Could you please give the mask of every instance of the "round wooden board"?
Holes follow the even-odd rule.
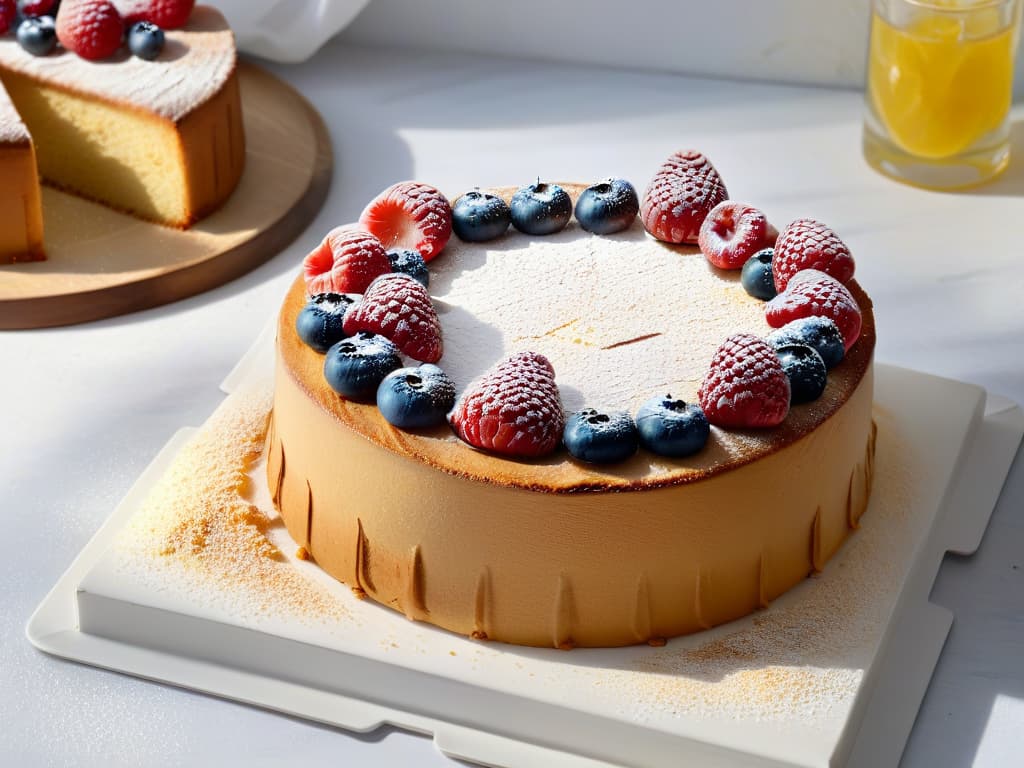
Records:
[[[25,329],[81,323],[157,306],[205,291],[242,275],[275,255],[302,232],[320,209],[331,182],[333,162],[329,136],[320,115],[299,93],[271,74],[247,62],[238,63],[246,141],[246,167],[237,189],[220,209],[184,232],[152,224],[48,187],[42,189],[47,261],[0,266],[0,329]]]

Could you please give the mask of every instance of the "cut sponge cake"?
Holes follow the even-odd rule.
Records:
[[[34,147],[29,133],[2,86],[0,84],[0,264],[44,259],[41,199]]]
[[[130,57],[125,51],[106,61],[92,63],[64,50],[44,57],[32,57],[9,38],[0,41],[0,76],[35,142],[40,174],[46,183],[157,223],[183,228],[216,209],[234,190],[244,167],[244,144],[234,38],[224,18],[215,9],[196,8],[185,28],[168,32],[164,52],[153,62]]]

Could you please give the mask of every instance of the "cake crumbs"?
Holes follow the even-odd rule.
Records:
[[[323,588],[297,570],[272,541],[268,532],[282,522],[251,503],[252,482],[247,474],[262,456],[271,405],[269,389],[232,396],[213,414],[203,429],[180,451],[118,540],[118,547],[127,552],[147,556],[147,563],[161,569],[178,568],[189,584],[206,598],[244,604],[247,612],[258,618],[281,614],[319,620],[338,619],[347,615],[347,610]],[[295,555],[303,560],[304,547]]]

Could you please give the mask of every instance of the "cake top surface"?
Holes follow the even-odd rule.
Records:
[[[30,141],[30,135],[2,84],[0,82],[0,145],[7,144],[23,144]]]
[[[693,403],[717,347],[731,334],[746,332],[765,337],[771,330],[765,319],[763,302],[746,294],[736,273],[712,267],[697,247],[668,245],[649,236],[638,219],[627,230],[611,235],[590,235],[574,221],[560,233],[540,237],[509,231],[497,241],[470,244],[453,237],[443,252],[430,263],[430,292],[442,326],[445,353],[439,363],[462,393],[472,380],[514,352],[527,350],[544,354],[552,362],[565,413],[588,407],[635,412],[649,398],[666,393]],[[775,452],[822,424],[848,399],[868,369],[875,343],[871,302],[854,280],[849,285],[865,317],[860,339],[829,375],[824,395],[812,403],[793,406],[782,425],[765,430],[725,430],[712,426],[712,438],[702,452],[684,459],[665,458],[643,451],[621,464],[599,466],[573,461],[562,452],[537,460],[508,459],[475,450],[458,439],[447,426],[426,432],[404,432],[388,425],[375,406],[343,400],[323,381],[323,356],[303,345],[295,332],[295,319],[305,302],[305,283],[300,275],[287,297],[280,320],[279,341],[285,367],[323,408],[377,444],[452,473],[506,485],[561,492],[611,488],[626,489],[657,487],[700,479]]]
[[[195,8],[186,27],[167,31],[165,48],[154,62],[134,57],[124,48],[111,58],[95,62],[84,59],[73,53],[60,49],[47,56],[34,56],[22,49],[13,35],[0,37],[0,72],[10,70],[61,89],[88,97],[94,97],[146,110],[172,121],[179,121],[219,92],[234,71],[236,63],[236,52],[233,34],[224,17],[212,7],[201,6]]]
[[[461,392],[475,378],[514,352],[528,350],[544,354],[553,365],[566,412],[587,408],[634,411],[652,396],[670,394],[692,402],[716,348],[730,334],[744,332],[765,335],[764,303],[747,295],[734,275],[710,267],[696,246],[670,246],[656,242],[637,221],[624,232],[600,236],[584,232],[575,221],[557,234],[534,238],[513,231],[495,242],[474,244],[452,239],[443,253],[430,263],[431,293],[443,327],[445,351],[441,364]]]

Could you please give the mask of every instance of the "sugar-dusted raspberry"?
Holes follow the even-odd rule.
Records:
[[[789,380],[773,348],[763,339],[755,335],[742,333],[729,336],[718,349],[712,359],[709,370],[698,392],[699,402],[709,422],[719,427],[734,428],[755,428],[772,427],[781,423],[788,413],[791,393]]]
[[[112,3],[107,0],[65,0],[60,7],[56,22],[57,37],[63,47],[88,60],[100,60],[110,57],[120,48],[124,35],[124,23],[118,11]]]
[[[565,420],[553,368],[545,356],[531,352],[519,352],[501,362],[470,385],[461,397],[449,419],[457,435],[466,442],[478,448],[501,454],[523,457],[537,457],[553,452],[561,442]]]
[[[117,0],[128,25],[145,20],[165,30],[177,29],[184,26],[188,21],[194,8],[195,0]]]
[[[694,150],[677,151],[665,161],[656,173],[645,192],[641,206],[641,217],[647,231],[659,240],[671,243],[697,243],[700,229],[707,215],[714,207],[728,198],[726,187],[716,169],[702,153]]]
[[[367,289],[360,302],[346,312],[344,319],[344,330],[349,336],[361,331],[370,331],[388,338],[407,356],[423,362],[434,363],[442,357],[443,349],[440,323],[426,288],[410,276],[402,273],[388,273],[377,278]]]
[[[766,321],[774,328],[779,328],[794,320],[814,316],[829,318],[836,324],[842,334],[846,351],[850,349],[860,335],[862,320],[861,312],[856,300],[847,288],[837,279],[823,272],[815,270],[803,270],[790,278],[786,290],[779,294],[765,305]]]
[[[307,296],[323,293],[363,293],[374,279],[383,274],[391,273],[391,265],[383,245],[370,233],[351,227],[338,227],[331,231],[304,260],[304,272]]]
[[[698,240],[702,252],[711,264],[722,269],[740,269],[756,253],[767,246],[768,223],[765,214],[752,206],[732,201],[724,201],[711,210],[700,228]]]
[[[830,275],[845,284],[854,274],[855,264],[849,249],[833,230],[816,220],[804,218],[792,222],[780,233],[775,245],[773,264],[775,285],[778,292],[784,291],[793,276],[803,270],[817,270]]]
[[[392,185],[369,203],[360,216],[360,225],[380,239],[386,248],[399,247],[417,250],[427,263],[438,255],[448,242],[452,231],[452,209],[447,199],[436,188],[413,180]]]

